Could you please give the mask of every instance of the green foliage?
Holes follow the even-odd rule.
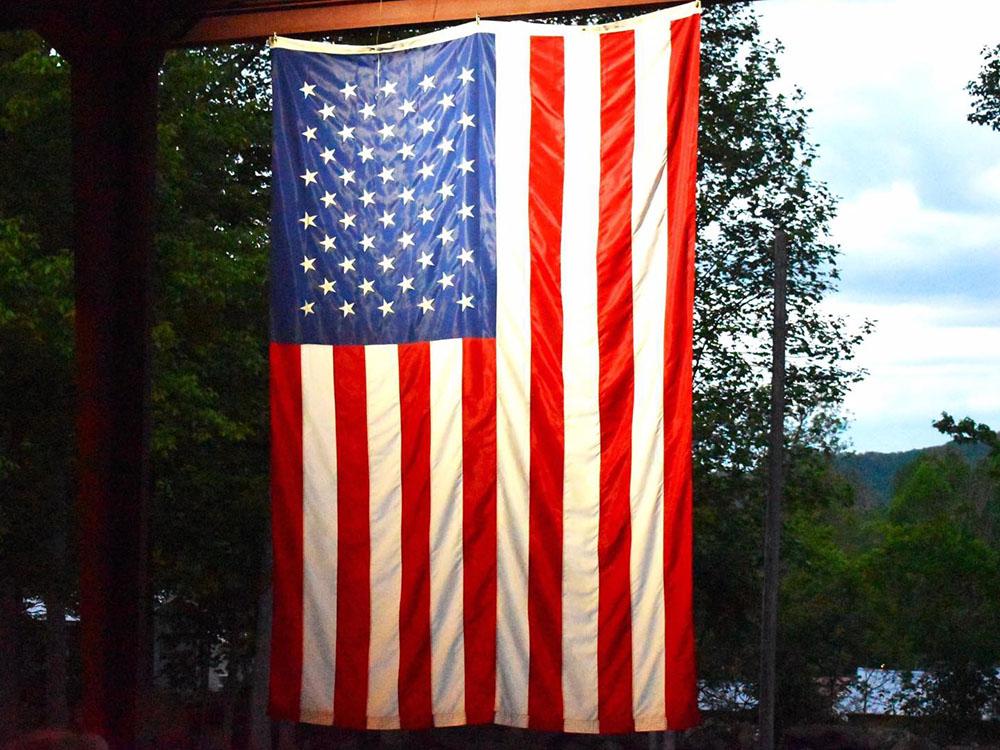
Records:
[[[825,186],[810,175],[817,148],[807,140],[808,110],[801,105],[801,91],[790,97],[774,93],[781,44],[762,41],[753,9],[743,5],[712,7],[703,16],[702,80],[699,162],[697,288],[695,310],[695,416],[696,460],[707,468],[749,470],[756,466],[766,443],[773,274],[772,241],[775,230],[783,227],[789,236],[787,409],[794,442],[820,447],[834,447],[840,426],[836,417],[845,392],[862,374],[849,368],[855,348],[869,328],[867,322],[853,332],[844,320],[821,313],[819,302],[835,289],[837,248],[825,239],[836,202]]]
[[[982,50],[983,66],[978,77],[967,85],[966,89],[972,97],[972,112],[968,115],[969,122],[985,125],[1000,132],[1000,43],[994,47],[986,47]]]
[[[864,582],[863,600],[869,613],[867,650],[879,660],[901,669],[916,670],[902,708],[910,714],[933,717],[943,734],[953,738],[983,715],[1000,708],[1000,630],[1000,553],[995,524],[996,475],[989,477],[989,464],[970,466],[955,450],[922,455],[901,472],[895,495],[879,527],[879,542],[861,554],[859,562]],[[968,419],[956,424],[946,413],[935,426],[959,440],[981,440],[990,445],[991,455],[997,452],[996,434],[985,425],[977,425]]]
[[[268,205],[270,119],[265,60],[254,46],[171,53],[162,70],[160,92],[158,211],[155,268],[152,462],[156,481],[153,512],[154,580],[161,602],[158,609],[166,674],[176,686],[200,689],[199,675],[207,660],[225,661],[237,678],[250,657],[267,523],[267,409],[266,388]]]
[[[0,562],[0,574],[26,593],[39,593],[75,578],[72,570],[63,570],[50,556],[48,542],[66,525],[70,494],[73,399],[71,368],[73,347],[72,260],[68,249],[69,189],[65,166],[69,151],[65,65],[29,33],[0,35],[0,165],[0,276],[0,415]]]

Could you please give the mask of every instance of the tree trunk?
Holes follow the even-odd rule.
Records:
[[[4,675],[0,682],[0,746],[15,736],[18,730],[21,680],[23,654],[19,654],[20,638],[20,621],[23,614],[23,603],[15,587],[9,582],[0,580],[0,675]]]
[[[249,750],[271,750],[272,734],[271,721],[267,713],[272,606],[271,571],[271,549],[268,543],[263,559],[256,629],[256,647],[253,663],[252,684],[250,704],[250,726],[248,746]]]
[[[233,745],[233,732],[236,702],[239,691],[240,682],[237,678],[238,672],[235,664],[230,660],[227,666],[227,674],[223,688],[223,696],[221,738],[222,747],[230,749]]]
[[[61,595],[53,595],[46,599],[46,725],[55,728],[64,728],[68,725],[69,715],[67,692],[67,640],[66,609]]]
[[[63,574],[68,568],[67,538],[68,534],[66,512],[60,512],[55,518],[55,525],[50,542],[51,563],[53,572],[50,588],[45,597],[46,619],[45,631],[46,645],[46,703],[45,716],[47,726],[55,728],[65,728],[69,720],[67,692],[67,650],[68,644],[66,620],[66,588]]]

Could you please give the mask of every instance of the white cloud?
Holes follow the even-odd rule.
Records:
[[[829,308],[857,319],[876,318],[879,326],[858,353],[858,363],[872,374],[848,396],[846,406],[856,419],[849,435],[859,450],[898,450],[944,442],[929,425],[941,410],[1000,424],[1000,168],[1000,133],[967,122],[971,104],[964,86],[980,72],[982,46],[1000,43],[1000,1],[974,0],[949,6],[927,0],[767,0],[758,4],[764,36],[781,38],[787,48],[780,64],[786,86],[801,85],[812,111],[810,137],[821,146],[815,173],[843,198],[831,235],[842,248],[842,292],[827,302]]]
[[[845,255],[860,255],[875,262],[911,265],[926,262],[928,254],[947,255],[977,251],[995,244],[1000,236],[1000,212],[993,215],[940,210],[924,205],[913,182],[900,179],[888,185],[863,191],[850,199],[841,202],[838,215],[831,225],[832,235],[841,245]],[[1000,190],[1000,170],[996,176]]]
[[[1000,371],[1000,327],[953,326],[936,306],[915,304],[885,305],[831,301],[829,307],[832,311],[857,318],[866,316],[878,320],[876,331],[866,340],[859,352],[859,359],[873,374],[852,390],[844,405],[854,418],[851,436],[857,450],[902,450],[945,442],[944,438],[929,425],[943,410],[960,418],[968,415],[995,425],[1000,424],[1000,389],[996,385]]]

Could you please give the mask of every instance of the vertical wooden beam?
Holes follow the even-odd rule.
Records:
[[[83,729],[103,736],[113,749],[141,747],[141,715],[150,671],[151,647],[147,539],[149,484],[149,297],[153,235],[157,76],[162,54],[122,28],[105,34],[82,29],[90,38],[71,52],[75,248],[78,501],[80,510],[81,616],[84,692]]]
[[[775,746],[775,698],[777,619],[779,584],[780,544],[784,479],[785,346],[786,334],[787,239],[784,231],[778,229],[774,238],[774,291],[770,433],[768,461],[768,487],[765,516],[763,609],[762,614],[760,696],[759,709],[761,750],[773,750]]]

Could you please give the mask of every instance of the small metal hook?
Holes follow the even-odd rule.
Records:
[[[277,43],[278,37],[275,31],[267,40],[267,47],[274,47]]]

